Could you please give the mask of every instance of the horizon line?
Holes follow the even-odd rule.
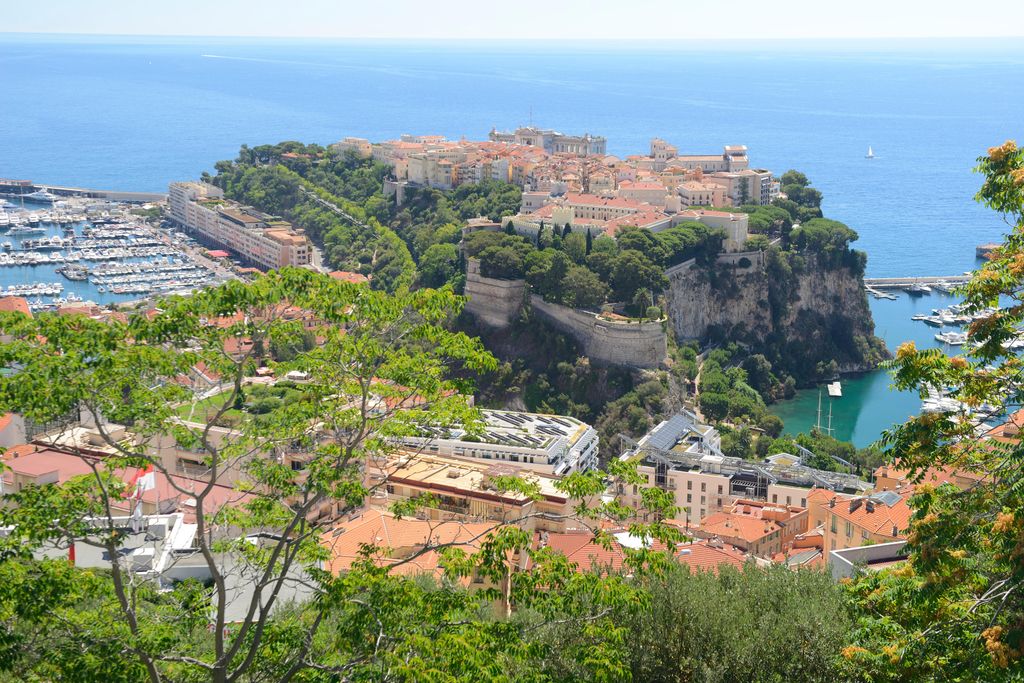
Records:
[[[1003,41],[1024,39],[1024,32],[1016,35],[940,35],[932,36],[910,35],[878,36],[773,36],[752,38],[748,37],[600,37],[515,37],[481,38],[446,36],[384,36],[221,34],[131,33],[127,32],[101,33],[66,31],[0,31],[0,36],[36,36],[106,38],[207,38],[289,40],[321,40],[383,42],[387,41],[408,42],[423,42],[440,41],[462,43],[527,42],[540,43],[544,42],[581,44],[586,43],[617,43],[682,44],[690,42],[730,42],[767,43],[840,41],[845,42],[939,41],[975,41],[990,40]]]

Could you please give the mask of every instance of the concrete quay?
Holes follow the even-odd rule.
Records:
[[[931,276],[909,277],[881,278],[864,278],[864,284],[866,288],[875,290],[890,289],[902,289],[917,284],[925,285],[929,286],[942,283],[947,283],[957,285],[965,284],[971,279],[972,275],[953,275],[951,276]]]

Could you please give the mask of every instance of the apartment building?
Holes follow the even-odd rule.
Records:
[[[481,433],[474,434],[459,426],[443,429],[434,429],[422,436],[400,438],[399,442],[410,449],[424,454],[456,457],[475,461],[488,460],[512,464],[517,469],[532,471],[554,476],[560,476],[596,468],[598,455],[598,434],[591,426],[571,417],[496,410],[482,410],[483,428]]]
[[[906,487],[900,490],[889,490],[876,492],[869,495],[850,495],[824,489],[817,489],[808,496],[808,504],[811,526],[822,528],[824,539],[824,550],[829,551],[862,546],[867,544],[886,543],[902,540],[906,533],[912,512],[908,503],[913,487]]]
[[[807,508],[788,505],[779,505],[751,499],[737,499],[728,510],[713,513],[702,519],[697,526],[689,527],[688,532],[697,538],[708,539],[717,539],[754,556],[768,559],[776,554],[791,548],[797,536],[807,531],[809,518]]]
[[[743,205],[768,205],[779,196],[780,190],[779,183],[773,179],[771,172],[763,169],[745,169],[736,171],[726,171],[707,173],[703,174],[703,184],[717,185],[721,187],[727,201],[724,205],[738,206]]]
[[[188,182],[170,183],[168,199],[171,219],[203,240],[228,250],[245,260],[264,270],[277,269],[289,266],[308,266],[312,261],[312,247],[305,234],[284,221],[273,219],[253,209],[225,199],[220,189],[204,183]]]
[[[792,464],[756,463],[723,455],[720,449],[720,436],[714,428],[699,421],[693,413],[683,411],[659,424],[619,457],[624,460],[634,460],[638,466],[638,472],[646,477],[649,486],[656,486],[672,493],[679,511],[678,518],[694,527],[708,515],[730,509],[740,499],[767,501],[773,504],[805,508],[810,505],[812,492],[819,489],[858,494],[871,490],[870,484],[850,475],[818,470],[799,464],[801,457],[791,456]],[[620,486],[617,492],[627,504],[639,505],[639,487]]]

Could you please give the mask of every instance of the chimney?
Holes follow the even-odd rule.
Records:
[[[849,506],[849,512],[851,513],[856,511],[860,506],[863,502],[863,500],[859,498],[854,498],[856,499],[851,500]]]
[[[867,500],[865,504],[865,508],[867,513],[873,513],[875,508],[874,502],[870,500]]]
[[[830,508],[834,508],[835,506],[836,499],[837,498],[833,497],[829,500],[829,506]]]

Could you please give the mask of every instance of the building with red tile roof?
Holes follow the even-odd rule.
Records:
[[[372,548],[371,559],[380,566],[393,566],[395,572],[405,575],[430,574],[439,576],[442,571],[440,549],[444,547],[457,547],[470,555],[479,550],[481,544],[495,528],[495,523],[468,523],[457,521],[430,521],[409,517],[397,518],[388,511],[367,509],[341,520],[321,535],[321,543],[328,551],[329,557],[323,568],[336,575],[346,571]]]
[[[31,317],[32,315],[30,308],[27,301],[24,297],[14,296],[5,296],[0,298],[0,311],[7,312],[20,312]]]
[[[329,273],[329,276],[337,280],[358,284],[369,282],[369,278],[365,275],[358,273],[346,271],[333,271]]]
[[[612,537],[609,548],[595,541],[593,533],[588,530],[563,533],[539,533],[535,535],[534,548],[538,549],[546,547],[563,555],[575,565],[576,571],[584,572],[593,570],[610,573],[622,572],[627,556],[626,548],[639,548],[640,540],[632,536],[625,530],[611,531]],[[692,570],[717,572],[722,565],[740,568],[748,559],[742,552],[715,541],[698,541],[682,543],[673,548],[672,554],[679,563],[689,566]],[[655,541],[650,547],[657,550],[666,550],[665,545]]]
[[[913,512],[908,502],[913,492],[913,487],[906,486],[902,489],[877,492],[867,496],[851,496],[824,489],[814,489],[808,496],[811,526],[821,528],[824,535],[823,546],[825,551],[861,546],[870,543],[882,543],[900,540],[906,533]]]
[[[738,499],[729,510],[711,514],[704,518],[697,527],[693,527],[689,530],[695,537],[709,539],[716,538],[745,552],[758,557],[768,558],[791,547],[795,537],[808,530],[808,510],[802,507],[775,504],[757,500]]]

